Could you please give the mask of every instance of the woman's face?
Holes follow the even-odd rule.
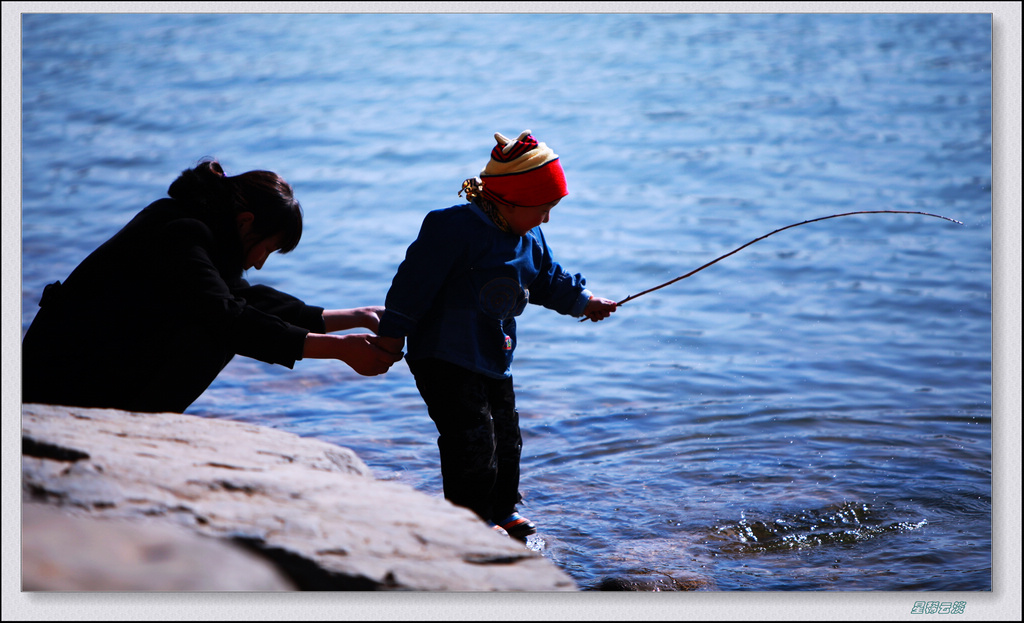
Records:
[[[246,212],[239,215],[236,220],[243,247],[243,270],[255,269],[260,270],[271,253],[281,249],[283,234],[279,234],[266,238],[256,233],[253,227],[253,217],[251,213]]]
[[[253,268],[260,270],[264,264],[269,255],[281,248],[281,239],[282,235],[279,234],[270,238],[248,242],[243,237],[244,254],[243,269],[246,270]]]

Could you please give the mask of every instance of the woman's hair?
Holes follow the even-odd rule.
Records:
[[[287,253],[296,247],[302,235],[302,210],[289,184],[274,172],[255,170],[233,176],[226,176],[220,164],[215,160],[205,160],[192,169],[185,170],[169,187],[168,194],[173,198],[191,202],[207,211],[206,218],[232,218],[244,212],[253,213],[253,231],[265,239],[281,234],[281,253]]]

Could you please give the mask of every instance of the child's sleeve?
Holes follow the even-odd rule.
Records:
[[[571,274],[555,261],[541,231],[537,228],[536,233],[540,256],[540,272],[530,287],[530,301],[563,314],[578,317],[582,316],[588,302],[593,294],[586,287],[586,279],[579,273]]]
[[[409,335],[423,316],[430,308],[460,253],[461,247],[451,233],[451,228],[445,223],[444,212],[439,210],[429,213],[424,220],[416,240],[408,247],[405,258],[397,271],[385,300],[385,310],[378,328],[378,335],[385,337],[403,338]]]

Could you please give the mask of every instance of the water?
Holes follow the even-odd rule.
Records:
[[[673,278],[776,228],[829,214],[862,210],[920,210],[960,219],[963,226],[919,215],[880,214],[843,217],[784,231],[668,288],[627,303],[608,322],[582,323],[533,306],[522,316],[514,371],[524,432],[524,512],[541,526],[530,545],[572,575],[582,588],[696,589],[726,591],[985,591],[992,590],[991,21],[983,14],[798,15],[129,15],[25,15],[22,20],[22,329],[28,328],[44,284],[65,277],[76,264],[202,156],[217,156],[230,174],[272,168],[293,183],[308,224],[301,245],[248,277],[328,308],[380,304],[425,211],[455,204],[461,181],[482,169],[495,131],[510,135],[529,128],[561,156],[571,190],[544,229],[557,257],[600,295],[618,300]],[[302,361],[292,371],[237,357],[189,413],[262,424],[351,447],[382,477],[441,495],[435,433],[404,363],[383,377],[363,379],[338,362]]]

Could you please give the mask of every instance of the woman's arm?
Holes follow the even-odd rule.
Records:
[[[193,323],[218,336],[228,350],[240,355],[291,368],[302,355],[306,333],[322,330],[322,309],[307,306],[293,297],[264,286],[251,286],[240,278],[226,279],[213,259],[220,253],[217,239],[206,225],[195,219],[183,218],[167,223],[159,237],[158,259],[154,272],[164,291],[164,298],[173,305],[172,310],[186,323]],[[287,316],[287,320],[273,312]]]
[[[378,346],[376,336],[365,334],[356,334],[339,336],[310,333],[306,336],[303,352],[303,358],[327,359],[337,359],[343,361],[359,374],[365,376],[373,376],[385,373],[391,366],[402,358],[402,353],[394,354]]]
[[[323,317],[326,328],[326,334],[356,328],[364,328],[376,333],[385,308],[381,306],[370,306],[358,308],[333,310],[324,310]]]

